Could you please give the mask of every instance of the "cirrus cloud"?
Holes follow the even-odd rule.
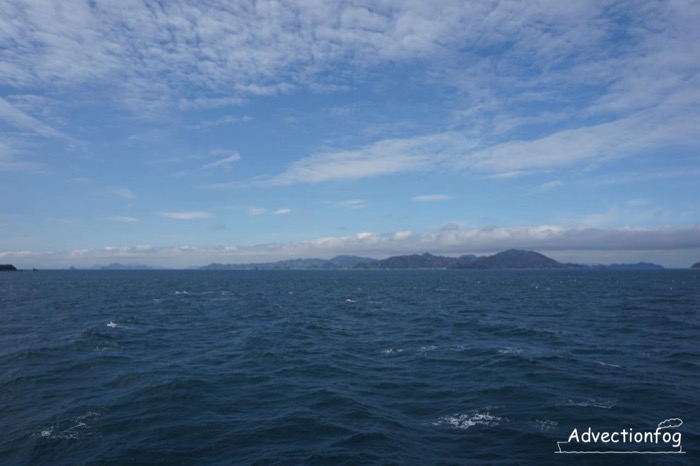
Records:
[[[203,219],[211,217],[210,213],[202,211],[171,211],[167,212],[159,212],[160,216],[172,219],[179,220],[190,220]]]

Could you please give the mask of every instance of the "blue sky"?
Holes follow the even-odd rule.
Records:
[[[687,267],[700,259],[700,3],[693,1],[342,1],[92,1],[5,0],[0,7],[0,259],[24,267],[88,266],[113,262],[171,267],[355,254],[380,258],[405,253],[486,254],[509,248],[535,249],[563,262],[603,263],[648,260],[675,267]]]

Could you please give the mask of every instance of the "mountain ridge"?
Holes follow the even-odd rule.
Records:
[[[213,263],[197,268],[201,270],[325,270],[352,269],[359,263],[371,261],[375,261],[375,259],[365,257],[346,255],[339,255],[330,259],[310,258],[289,259],[272,262],[256,263],[228,264]]]
[[[290,259],[273,262],[259,263],[229,264],[212,263],[198,268],[200,270],[328,270],[351,269],[463,269],[583,269],[591,267],[579,264],[561,263],[538,252],[514,249],[510,249],[490,256],[463,255],[458,257],[442,256],[429,253],[392,256],[381,260],[357,256],[337,256],[331,259],[310,258],[306,259]]]

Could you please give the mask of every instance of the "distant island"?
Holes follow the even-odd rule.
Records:
[[[633,264],[611,264],[607,266],[607,269],[612,270],[653,270],[664,269],[664,267],[660,265],[646,262],[640,262]]]
[[[700,269],[700,262],[698,262],[694,264],[690,267],[693,269]]]
[[[355,269],[376,270],[425,269],[589,269],[632,270],[647,270],[664,269],[661,265],[644,262],[633,264],[613,264],[609,266],[597,265],[593,266],[559,262],[540,253],[533,251],[512,249],[488,256],[464,255],[457,257],[434,255],[430,253],[394,256],[380,260],[363,257],[346,255],[338,256],[328,260],[317,258],[285,260],[263,263],[226,264],[214,263],[198,268],[202,270],[332,270]]]
[[[398,256],[365,264],[360,264],[355,268],[380,269],[407,268],[436,268],[459,269],[581,269],[587,267],[577,264],[563,264],[537,252],[511,249],[489,256],[464,255],[456,258],[432,255],[427,253],[422,255]]]
[[[326,270],[353,269],[359,264],[369,262],[374,262],[375,259],[370,258],[346,255],[340,255],[328,260],[316,258],[283,260],[274,262],[260,263],[225,264],[214,263],[198,268],[202,270]]]
[[[101,270],[152,270],[153,268],[149,266],[145,265],[137,264],[130,264],[112,263],[106,266],[94,266]]]
[[[14,266],[15,265],[10,264],[0,264],[0,272],[15,272],[19,270]]]
[[[98,264],[91,267],[82,268],[78,268],[74,266],[71,266],[67,269],[73,271],[82,270],[156,270],[156,267],[152,267],[147,265],[137,264],[130,264],[112,263],[107,265],[102,265]]]

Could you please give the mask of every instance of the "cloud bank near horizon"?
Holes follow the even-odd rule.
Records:
[[[205,265],[212,262],[228,263],[265,262],[291,258],[330,257],[346,254],[382,258],[398,255],[428,252],[441,255],[488,254],[512,248],[531,250],[547,253],[557,260],[586,264],[621,262],[656,261],[668,267],[686,268],[700,260],[700,225],[686,228],[567,228],[551,225],[512,228],[490,227],[475,229],[461,229],[455,224],[433,232],[400,231],[385,233],[362,232],[346,236],[324,237],[306,241],[242,246],[155,246],[151,245],[119,246],[58,252],[17,251],[0,253],[0,260],[4,262],[16,262],[27,268],[38,266],[52,268],[66,268],[70,266],[88,267],[100,263],[117,262],[179,268]]]

